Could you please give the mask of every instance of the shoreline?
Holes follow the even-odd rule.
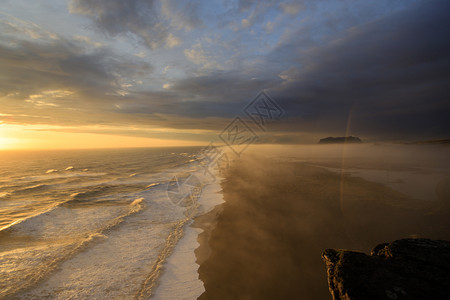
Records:
[[[211,256],[212,250],[209,245],[209,241],[213,231],[217,224],[219,216],[223,210],[224,203],[222,203],[217,205],[210,211],[202,215],[195,217],[190,227],[195,228],[203,230],[198,234],[197,239],[199,246],[195,249],[196,263],[200,266]]]
[[[198,271],[200,265],[196,253],[200,246],[199,236],[203,236],[204,232],[210,232],[201,227],[194,224],[200,224],[198,220],[207,220],[209,214],[215,211],[215,209],[223,204],[223,199],[222,188],[219,181],[206,183],[198,200],[198,206],[196,209],[195,215],[190,218],[183,227],[183,234],[174,247],[170,255],[165,259],[161,273],[157,280],[155,289],[150,299],[181,299],[189,300],[198,298],[205,290],[203,281],[199,280]],[[194,175],[201,178],[201,172],[195,170]],[[215,178],[220,178],[217,173]]]
[[[203,230],[197,238],[199,246],[194,252],[199,265],[198,274],[205,287],[205,292],[197,299],[271,299],[275,297],[315,299],[330,298],[326,277],[326,269],[321,259],[321,252],[327,248],[352,249],[368,252],[374,244],[405,237],[449,238],[448,230],[437,226],[433,216],[425,215],[431,208],[427,204],[378,183],[368,181],[358,177],[345,176],[342,183],[340,175],[320,167],[297,162],[282,163],[267,159],[246,157],[230,168],[221,184],[224,202],[208,213],[195,218],[192,225]],[[344,198],[340,199],[341,187],[345,187]]]

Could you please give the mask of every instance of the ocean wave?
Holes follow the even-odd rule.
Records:
[[[8,198],[9,197],[11,193],[9,192],[0,192],[0,199],[4,198]]]
[[[45,218],[56,209],[61,207],[64,208],[69,208],[73,206],[85,205],[88,204],[94,206],[99,206],[103,204],[125,205],[129,204],[129,200],[109,198],[110,199],[95,199],[103,193],[108,190],[109,186],[105,185],[104,186],[100,186],[93,190],[82,192],[73,193],[69,198],[63,201],[56,201],[53,203],[45,205],[41,204],[39,209],[31,207],[27,209],[28,214],[23,212],[21,214],[27,216],[18,218],[10,223],[0,228],[0,231],[15,228],[20,224],[21,227],[26,226],[26,222],[31,223],[33,222],[38,223],[37,218]],[[50,185],[40,184],[35,186],[29,187],[19,190],[14,191],[12,194],[20,195],[25,194],[46,191],[56,186],[61,186],[59,185]]]
[[[21,218],[19,218],[4,226],[0,228],[0,232],[3,232],[12,229],[13,227],[23,223],[34,218],[45,215],[47,213],[58,207],[58,206],[59,205],[55,204],[43,209],[38,212],[33,214],[29,214],[28,216]]]
[[[173,228],[172,232],[167,236],[164,246],[157,259],[152,266],[151,270],[141,285],[141,288],[135,296],[135,298],[140,299],[147,299],[151,297],[154,291],[158,279],[163,268],[164,264],[166,260],[172,253],[175,247],[179,240],[183,235],[183,231],[184,225],[191,219],[187,218],[177,222]]]
[[[152,183],[146,186],[145,189],[147,189],[162,185],[163,184],[165,183],[155,182],[157,183]]]
[[[128,204],[129,198],[131,196],[135,193],[145,190],[145,185],[141,184],[110,184],[106,183],[89,187],[88,190],[76,192],[70,195],[70,199],[63,204],[66,205],[80,205],[86,204],[90,205],[105,204],[111,204],[115,205]]]
[[[57,241],[50,244],[37,252],[35,248],[23,248],[21,256],[20,263],[28,266],[22,270],[8,273],[9,278],[0,283],[0,297],[6,297],[16,295],[22,291],[34,285],[47,276],[56,269],[64,262],[81,252],[88,250],[94,245],[96,241],[107,238],[106,233],[118,226],[129,217],[141,211],[144,207],[143,202],[145,198],[137,198],[129,206],[128,210],[122,212],[122,214],[115,216],[104,222],[96,228],[89,230],[86,234],[78,235],[78,238],[71,237],[67,242],[66,236],[58,236],[62,241]],[[13,252],[2,253],[0,259],[9,261],[17,259]],[[52,217],[49,213],[39,215],[40,218],[47,217]],[[35,231],[34,224],[28,224],[29,230]],[[24,221],[21,226],[27,226]],[[71,232],[66,232],[67,238]],[[36,263],[38,259],[40,263]],[[12,256],[10,259],[8,255]]]
[[[65,228],[58,228],[65,225],[67,226],[66,219],[68,218],[62,218],[63,215],[67,215],[75,218],[78,215],[72,214],[71,205],[69,204],[80,204],[80,201],[77,197],[78,193],[74,193],[69,200],[53,204],[42,209],[36,213],[17,219],[6,225],[0,228],[0,232],[8,231],[16,229],[22,232],[28,232],[36,236],[38,231],[48,231],[50,227],[56,230],[61,229],[63,233]],[[101,210],[107,217],[99,217],[99,219],[108,219],[108,212],[109,211],[114,219],[118,212],[124,212],[123,206],[128,206],[128,210],[125,210],[127,214],[118,213],[123,216],[135,213],[139,211],[143,208],[144,197],[134,199],[133,201],[125,199],[99,199],[93,203],[90,207],[92,209],[98,208],[99,212]],[[114,206],[108,205],[110,206],[109,210],[104,207],[101,208],[101,204],[114,204]],[[46,226],[52,223],[59,226]],[[71,224],[76,226],[76,222]]]
[[[130,205],[130,214],[132,213],[136,213],[143,209],[143,204],[144,198],[138,198],[131,202]]]
[[[30,176],[22,177],[18,180],[25,181],[39,181],[53,179],[65,178],[76,177],[100,177],[108,174],[103,172],[93,173],[87,173],[83,171],[83,173],[72,173],[74,172],[66,173],[57,173],[59,174],[50,173],[46,175]]]
[[[80,256],[91,257],[94,244],[102,249],[98,254],[111,255],[107,250],[120,248],[121,242],[131,248],[132,252],[141,251],[139,255],[148,262],[146,269],[151,269],[153,260],[149,260],[149,252],[153,251],[155,256],[160,255],[159,260],[153,267],[150,274],[145,271],[141,275],[149,274],[140,291],[142,295],[150,294],[163,263],[181,236],[184,216],[184,208],[174,206],[167,198],[165,185],[170,178],[180,170],[190,172],[194,163],[191,157],[180,157],[176,160],[168,159],[166,153],[161,160],[155,155],[141,157],[133,154],[128,157],[117,157],[125,162],[119,166],[116,159],[104,154],[105,160],[90,157],[75,167],[67,163],[63,165],[49,165],[38,174],[17,172],[13,175],[18,179],[6,184],[15,184],[0,193],[10,193],[12,189],[23,191],[6,204],[17,212],[22,204],[20,200],[32,195],[37,197],[31,203],[39,206],[23,209],[24,215],[34,213],[21,219],[19,213],[16,220],[11,219],[11,223],[0,230],[0,243],[12,251],[0,251],[1,266],[18,265],[14,270],[15,282],[2,279],[0,283],[0,297],[20,297],[26,288],[43,287],[45,295],[49,290],[48,286],[36,284],[39,280],[53,276],[52,271],[76,260],[81,252],[88,251]],[[58,277],[60,272],[54,274],[57,282],[62,284]],[[166,231],[173,233],[165,240]],[[45,169],[54,170],[44,174]],[[5,268],[0,273],[10,272]],[[67,159],[68,163],[78,161]],[[138,259],[140,271],[142,263]],[[114,236],[116,242],[110,243]],[[150,240],[154,246],[149,248]],[[16,248],[21,251],[14,254]],[[55,294],[62,289],[55,289]],[[10,255],[10,261],[5,255]]]
[[[23,188],[21,189],[17,189],[10,194],[21,194],[34,192],[47,190],[51,188],[52,187],[57,186],[57,184],[39,184],[32,186]]]
[[[54,169],[50,169],[48,170],[44,173],[48,174],[55,173],[53,172],[58,172],[58,170]]]
[[[68,201],[77,201],[88,200],[94,198],[103,194],[107,191],[112,188],[112,186],[106,185],[96,185],[98,186],[91,187],[90,190],[79,192],[78,192],[71,194],[71,200]]]

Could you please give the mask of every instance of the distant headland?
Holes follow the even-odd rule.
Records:
[[[362,143],[362,141],[360,138],[351,136],[347,136],[349,137],[330,137],[324,138],[319,140],[319,144],[339,143]]]
[[[450,139],[443,139],[439,140],[428,140],[413,142],[406,143],[406,144],[417,145],[450,145]]]

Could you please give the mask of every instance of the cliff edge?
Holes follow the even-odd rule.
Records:
[[[353,251],[328,249],[323,252],[322,257],[327,267],[329,289],[334,300],[358,300],[385,299],[389,300],[396,299],[450,299],[450,242],[441,240],[419,239],[401,239],[393,242],[378,245],[372,250],[370,255]]]

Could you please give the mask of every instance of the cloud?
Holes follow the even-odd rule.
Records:
[[[199,43],[193,45],[191,49],[186,49],[184,50],[184,54],[188,60],[194,63],[195,64],[199,65],[204,69],[219,69],[221,68],[217,61],[216,61],[214,56],[211,55],[204,50],[202,45]]]
[[[302,3],[297,3],[294,2],[290,3],[280,3],[280,7],[283,11],[286,14],[295,15],[299,13],[304,7]]]
[[[285,83],[288,83],[299,80],[300,72],[297,67],[290,67],[289,69],[285,70],[278,74],[279,77],[285,81]]]
[[[274,23],[269,21],[269,22],[266,23],[265,28],[266,33],[270,34],[271,33],[272,33],[274,29],[274,25],[275,25]]]
[[[67,122],[76,115],[75,111],[95,110],[97,115],[113,106],[112,101],[117,101],[132,88],[130,82],[152,72],[153,67],[147,63],[133,59],[133,56],[126,58],[117,55],[106,47],[96,48],[90,51],[72,41],[60,37],[56,39],[24,40],[19,35],[14,39],[8,36],[9,44],[0,44],[0,94],[2,112],[21,114],[25,111],[29,114],[48,116],[52,118],[52,122]],[[72,119],[80,121],[85,118],[81,117]],[[34,118],[29,122],[35,122]]]
[[[104,46],[104,44],[100,42],[93,41],[90,37],[78,35],[76,35],[75,37],[74,35],[74,40],[79,41],[81,41],[87,44],[96,48],[98,48]]]
[[[177,46],[181,44],[181,40],[177,37],[175,36],[171,33],[168,34],[166,41],[166,47],[168,48],[172,48]]]
[[[242,12],[249,12],[246,17],[241,19],[241,23],[243,28],[247,28],[251,27],[256,24],[265,22],[268,15],[270,15],[272,9],[276,8],[277,1],[271,1],[262,1],[261,2],[255,1],[239,1],[239,10]]]
[[[363,25],[353,27],[323,45],[315,46],[302,50],[300,59],[298,49],[302,48],[301,41],[290,41],[274,50],[270,57],[279,57],[281,53],[297,67],[289,68],[278,75],[284,80],[284,85],[277,87],[276,93],[290,113],[303,118],[305,127],[312,130],[326,130],[334,127],[344,132],[351,114],[353,128],[361,133],[399,138],[403,136],[444,135],[450,131],[450,122],[444,116],[450,112],[450,105],[448,100],[450,81],[447,70],[450,66],[450,42],[445,31],[450,25],[448,10],[450,6],[446,1],[431,1],[418,4],[411,8]]]
[[[37,94],[33,94],[28,97],[25,101],[33,104],[37,106],[51,106],[56,107],[60,105],[54,103],[53,100],[57,100],[59,98],[66,98],[72,95],[73,93],[72,91],[66,90],[49,90],[45,91],[40,92],[42,93]]]
[[[187,1],[165,0],[161,0],[161,13],[163,17],[168,20],[172,28],[179,30],[190,30],[204,26],[203,22],[200,17],[199,9],[201,2],[197,1]]]
[[[241,22],[243,27],[246,28],[250,27],[251,25],[250,21],[247,19],[242,19],[242,20]]]
[[[119,35],[126,35],[131,34],[137,37],[144,44],[151,49],[157,48],[165,45],[169,33],[167,28],[159,17],[156,10],[156,1],[130,0],[125,1],[117,0],[71,0],[69,7],[69,11],[73,13],[85,15],[93,21],[97,28],[111,37],[115,37]]]
[[[32,94],[36,94],[43,90],[57,90],[62,87],[75,90],[79,93],[90,94],[97,94],[113,93],[123,85],[123,81],[137,75],[149,72],[153,69],[149,64],[135,61],[118,56],[106,49],[101,49],[85,54],[84,49],[66,40],[60,40],[50,43],[33,43],[26,41],[15,41],[16,45],[11,47],[0,45],[0,67],[5,72],[0,75],[2,82],[2,90],[4,94],[17,93],[26,97]]]
[[[315,2],[286,2],[282,5],[277,1],[260,2],[248,0],[230,3],[219,13],[210,13],[212,6],[195,2],[129,0],[72,0],[70,10],[79,18],[87,17],[96,28],[112,38],[118,37],[131,43],[137,39],[146,45],[148,51],[133,50],[125,56],[120,47],[114,50],[112,44],[98,45],[85,35],[56,36],[34,26],[9,19],[1,23],[0,44],[0,94],[2,114],[42,116],[42,118],[20,117],[18,122],[65,124],[126,124],[141,126],[157,125],[165,128],[221,130],[231,118],[242,113],[242,108],[261,90],[265,89],[286,111],[286,118],[271,127],[271,139],[298,141],[298,134],[345,134],[348,123],[354,135],[400,138],[437,135],[448,135],[450,106],[448,100],[449,88],[450,46],[446,28],[450,27],[449,2],[435,0],[410,2],[406,1],[354,2],[330,1],[328,6]],[[242,29],[240,21],[246,19],[254,34]],[[155,62],[159,74],[154,74],[150,60]]]
[[[13,37],[19,35],[25,38],[29,38],[33,40],[44,39],[51,39],[55,40],[59,38],[57,35],[42,28],[36,24],[32,22],[20,19],[16,17],[0,12],[0,15],[2,15],[2,19],[0,21],[0,26],[1,32],[3,36],[8,36]]]
[[[174,32],[180,30],[189,30],[204,25],[198,15],[198,3],[194,1],[183,3],[178,1],[166,0],[159,1],[149,0],[71,0],[69,7],[71,13],[84,15],[91,19],[95,25],[100,31],[113,38],[117,36],[134,36],[142,43],[151,49],[155,49],[163,47],[171,48],[181,44],[181,39],[175,36]]]
[[[241,107],[261,89],[269,89],[269,93],[284,107],[287,113],[286,121],[277,123],[272,129],[288,132],[303,131],[345,134],[350,120],[350,128],[354,133],[374,137],[417,139],[421,136],[445,136],[450,131],[450,123],[446,117],[450,111],[448,99],[450,80],[446,71],[450,63],[450,47],[446,32],[441,29],[450,26],[445,0],[420,3],[370,22],[356,25],[331,36],[326,40],[305,42],[302,38],[287,40],[275,47],[269,55],[262,57],[251,68],[247,60],[236,61],[237,68],[225,72],[211,70],[201,76],[187,78],[173,82],[170,90],[181,98],[196,100],[182,103],[184,113],[198,118],[205,115],[230,117],[240,112]],[[197,45],[184,53],[189,59],[202,66],[210,61],[201,46]]]
[[[141,51],[138,53],[133,54],[137,57],[144,58],[148,55],[147,54],[146,51]]]

